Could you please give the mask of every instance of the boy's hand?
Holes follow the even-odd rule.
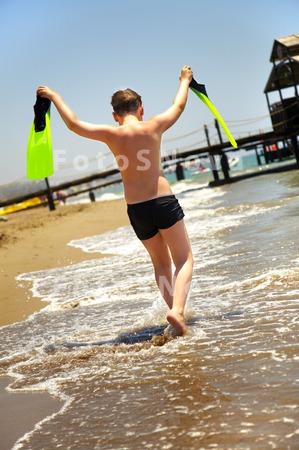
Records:
[[[40,86],[37,90],[37,95],[42,97],[45,98],[49,98],[47,99],[52,100],[54,98],[55,94],[55,92],[49,88],[45,86]]]
[[[180,79],[181,81],[186,79],[189,83],[191,82],[193,75],[193,71],[192,71],[190,66],[184,65],[181,71]]]

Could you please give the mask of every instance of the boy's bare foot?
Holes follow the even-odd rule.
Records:
[[[172,309],[168,312],[167,317],[167,319],[170,324],[174,327],[178,335],[182,336],[182,335],[186,333],[187,329],[184,316],[173,309]]]

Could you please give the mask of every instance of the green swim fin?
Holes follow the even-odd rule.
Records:
[[[197,83],[193,77],[189,86],[192,91],[197,95],[210,110],[212,113],[216,118],[220,124],[227,137],[231,144],[234,148],[237,148],[238,146],[235,140],[231,134],[226,124],[218,111],[211,101],[209,100],[205,85]]]
[[[50,100],[37,96],[37,99],[34,108],[35,117],[30,130],[27,148],[27,177],[34,180],[48,177],[54,173],[54,169],[52,147],[52,142],[50,126],[50,108],[51,104]]]

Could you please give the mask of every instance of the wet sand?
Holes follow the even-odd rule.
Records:
[[[28,394],[26,393],[13,393],[5,391],[5,389],[14,379],[3,376],[0,380],[0,401],[1,405],[0,418],[0,427],[1,431],[0,440],[0,446],[1,450],[10,450],[16,441],[26,433],[30,431],[34,428],[34,425],[46,417],[58,411],[63,406],[63,402],[53,398],[45,393]]]
[[[33,298],[30,291],[31,284],[22,282],[22,287],[15,279],[19,274],[77,263],[82,261],[102,257],[99,253],[84,253],[79,249],[66,245],[72,240],[100,234],[129,224],[124,201],[110,201],[79,205],[58,206],[56,211],[50,211],[46,208],[42,207],[7,215],[4,221],[0,221],[0,276],[1,280],[0,315],[0,327],[24,320],[30,315],[47,305],[39,299]],[[0,450],[10,449],[19,437],[33,429],[35,424],[44,418],[60,410],[63,403],[45,393],[36,394],[6,392],[5,387],[14,380],[7,377],[0,377],[0,400],[1,404],[0,423]]]

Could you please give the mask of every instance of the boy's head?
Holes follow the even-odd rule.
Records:
[[[113,94],[111,100],[111,104],[113,108],[114,113],[121,117],[127,114],[132,113],[137,113],[142,105],[142,101],[140,95],[134,91],[128,88],[124,90],[119,90]]]

